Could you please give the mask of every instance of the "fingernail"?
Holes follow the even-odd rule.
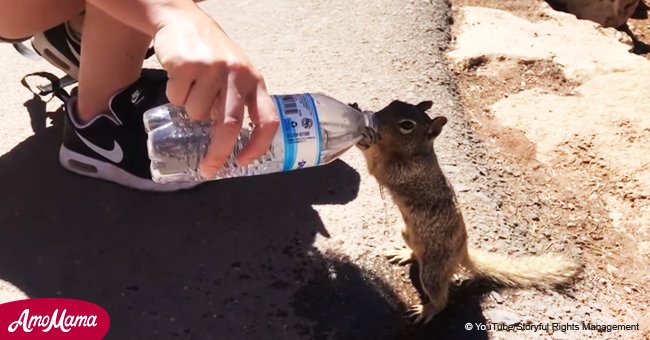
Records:
[[[211,170],[203,166],[202,166],[200,167],[199,168],[199,175],[205,179],[209,179],[209,178],[213,177],[212,172]]]

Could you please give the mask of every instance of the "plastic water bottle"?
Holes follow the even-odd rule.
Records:
[[[190,121],[183,108],[168,104],[153,108],[144,113],[144,124],[148,136],[147,145],[151,166],[152,179],[159,183],[182,182],[199,182],[234,177],[248,176],[287,171],[328,164],[333,161],[363,138],[372,135],[373,121],[371,112],[361,112],[342,102],[320,93],[306,93],[302,94],[276,95],[271,96],[279,113],[280,125],[269,149],[263,156],[243,167],[236,166],[235,160],[250,138],[252,130],[249,126],[242,128],[235,146],[226,163],[214,178],[203,178],[199,172],[199,165],[205,154],[211,139],[211,123]]]

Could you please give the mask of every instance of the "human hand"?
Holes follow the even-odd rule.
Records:
[[[236,44],[223,31],[217,23],[199,9],[185,16],[177,16],[172,20],[161,25],[154,36],[154,48],[159,61],[168,74],[167,97],[172,104],[183,106],[190,117],[195,120],[204,120],[211,119],[213,123],[213,138],[200,167],[201,175],[207,178],[214,177],[231,153],[241,129],[245,107],[247,106],[251,121],[255,126],[250,140],[237,158],[237,163],[242,166],[262,156],[268,149],[279,125],[279,118],[274,104],[267,91],[263,78]]]

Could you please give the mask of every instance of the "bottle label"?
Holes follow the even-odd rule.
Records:
[[[319,165],[321,160],[321,138],[320,123],[318,118],[318,114],[314,100],[310,94],[295,94],[293,95],[279,95],[273,96],[276,102],[280,118],[281,127],[284,139],[284,171],[299,169]]]

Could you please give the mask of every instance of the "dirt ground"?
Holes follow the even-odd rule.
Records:
[[[650,186],[648,146],[650,142],[650,100],[644,90],[635,91],[636,87],[645,88],[650,75],[650,56],[628,57],[629,39],[613,29],[603,29],[562,13],[557,15],[541,1],[520,0],[502,1],[480,0],[452,0],[454,8],[454,45],[450,57],[463,105],[477,133],[493,147],[490,163],[504,163],[517,169],[503,178],[504,202],[509,219],[530,225],[532,233],[540,233],[553,240],[547,249],[569,250],[581,258],[586,265],[582,280],[575,288],[575,303],[600,312],[622,323],[640,323],[645,333],[618,333],[617,338],[650,338],[650,293],[646,284],[650,281]],[[492,47],[484,40],[469,47],[472,28],[480,24],[489,29],[499,25],[520,28],[528,38],[514,42],[508,48]],[[639,39],[647,41],[650,37],[650,19],[633,19],[629,24]],[[573,48],[550,48],[549,53],[541,52],[547,46],[559,46],[573,35],[582,34],[583,30],[592,31],[594,36],[568,43],[585,45]],[[483,18],[499,18],[491,22],[478,20],[484,8],[501,10],[483,13]],[[600,51],[594,42],[602,38],[609,43]],[[580,51],[590,50],[602,52],[593,58]],[[562,31],[544,30],[556,24]],[[598,338],[610,338],[612,334],[592,335]],[[561,303],[555,303],[551,310],[563,308]],[[515,40],[518,34],[503,29]],[[565,36],[555,32],[570,32]]]

